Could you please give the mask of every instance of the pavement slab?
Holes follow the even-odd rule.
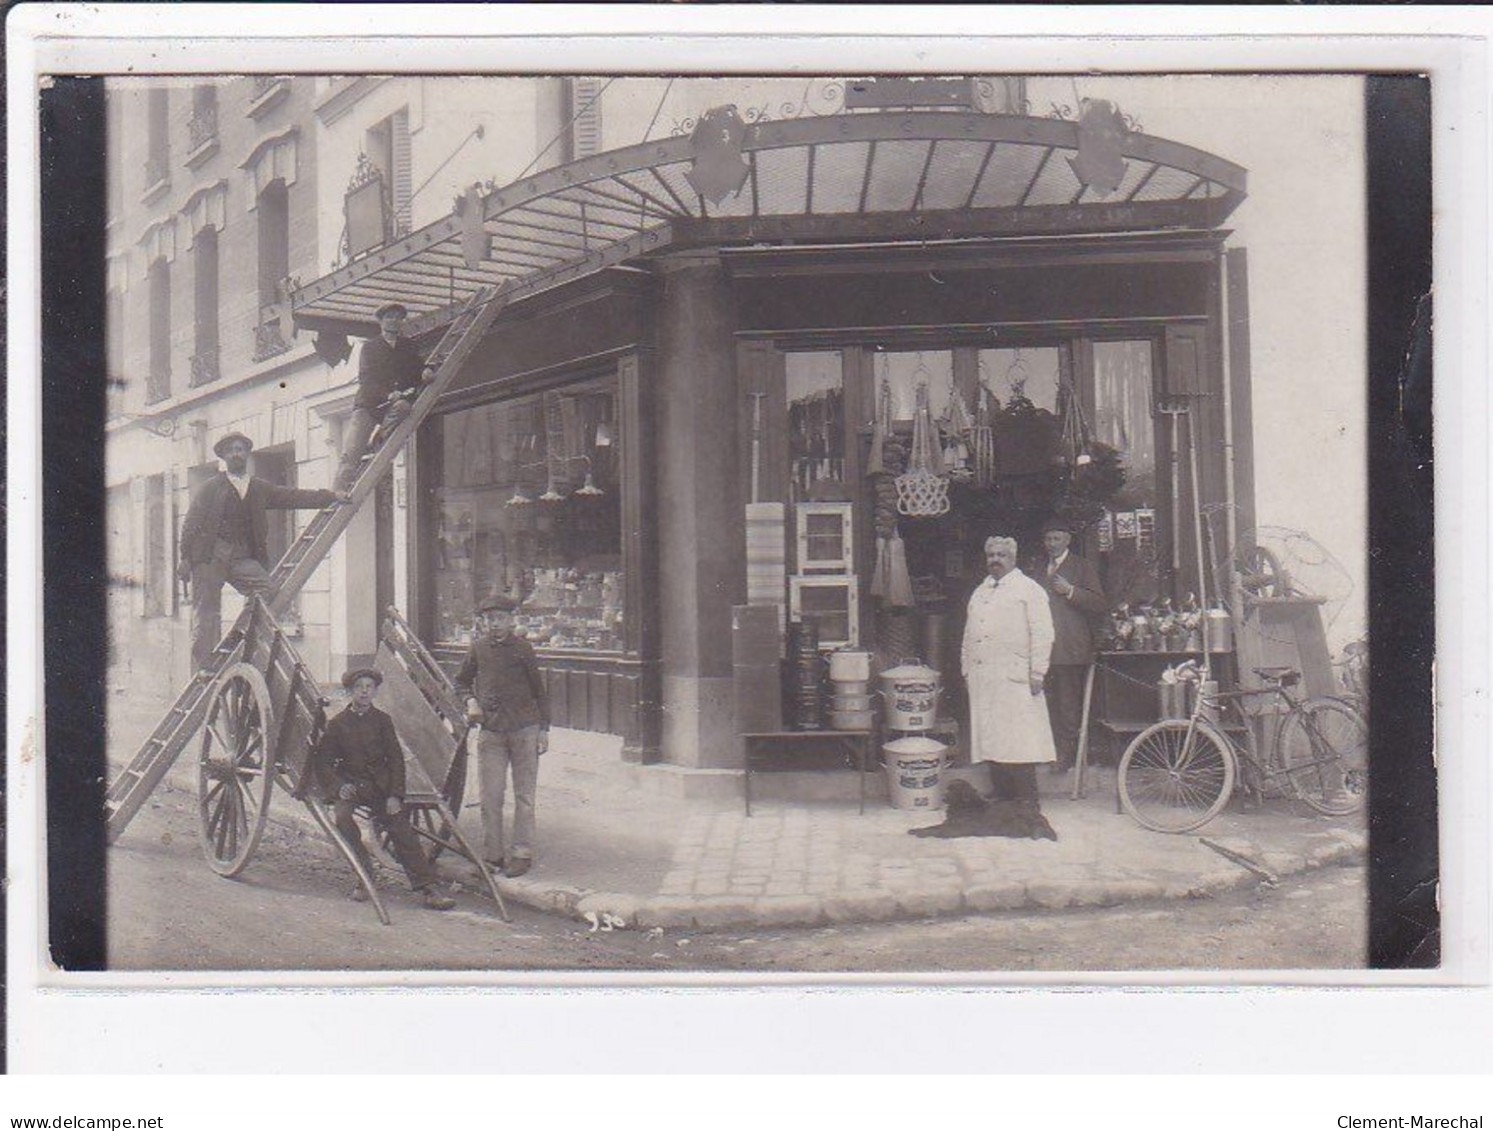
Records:
[[[1326,818],[1282,800],[1247,809],[1232,807],[1195,834],[1168,835],[1149,832],[1115,810],[1112,771],[1098,770],[1085,798],[1071,799],[1071,776],[1042,778],[1043,811],[1058,834],[1058,841],[994,838],[914,838],[910,830],[940,824],[942,813],[898,811],[877,800],[861,816],[854,801],[756,801],[748,818],[739,799],[681,796],[659,788],[638,788],[636,778],[655,768],[624,765],[618,740],[557,730],[541,764],[536,865],[526,877],[498,880],[505,899],[581,920],[610,914],[614,927],[713,929],[800,926],[1043,909],[1064,910],[1200,898],[1262,882],[1261,870],[1279,876],[1364,861],[1367,839],[1361,817]],[[111,761],[122,766],[160,712],[143,710],[110,717]],[[305,811],[288,798],[275,797],[270,820],[297,835],[320,840]],[[480,841],[481,824],[474,779],[458,820],[469,837]],[[174,787],[195,792],[195,768],[184,758],[169,779]],[[454,879],[466,865],[443,856],[439,865]]]

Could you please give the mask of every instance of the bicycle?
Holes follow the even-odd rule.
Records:
[[[1248,787],[1261,799],[1268,784],[1284,782],[1285,790],[1322,814],[1343,817],[1363,807],[1367,791],[1367,727],[1361,714],[1344,700],[1330,697],[1303,698],[1289,692],[1300,682],[1301,672],[1291,668],[1257,668],[1253,670],[1268,686],[1229,692],[1210,691],[1194,666],[1197,693],[1188,719],[1165,719],[1143,730],[1127,747],[1118,766],[1118,792],[1123,810],[1144,827],[1158,832],[1185,833],[1203,826],[1223,809],[1234,792],[1241,760],[1253,775]],[[1268,763],[1262,767],[1215,719],[1221,707],[1231,706],[1242,720],[1241,700],[1269,696],[1287,705],[1276,727]]]

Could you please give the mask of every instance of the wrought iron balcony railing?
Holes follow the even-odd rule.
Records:
[[[200,149],[217,139],[218,131],[217,107],[209,104],[199,107],[188,120],[188,132],[190,148],[194,151]]]
[[[216,381],[220,376],[219,354],[216,346],[201,350],[190,358],[190,384],[195,387]]]
[[[253,360],[258,362],[288,351],[290,347],[281,334],[278,314],[266,318],[254,327],[255,338]]]
[[[171,383],[169,365],[154,367],[148,372],[146,386],[146,404],[152,404],[167,399],[170,395],[170,387]]]

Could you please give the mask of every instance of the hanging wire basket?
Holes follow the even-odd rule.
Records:
[[[936,517],[949,512],[948,481],[934,471],[940,465],[936,451],[926,382],[917,386],[913,442],[907,473],[896,478],[898,513],[911,517]]]

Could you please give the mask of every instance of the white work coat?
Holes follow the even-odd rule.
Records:
[[[972,761],[987,760],[1002,763],[1039,763],[1055,761],[1056,755],[1044,696],[1031,694],[1031,681],[1043,679],[1049,666],[1054,637],[1048,594],[1040,584],[1014,568],[998,582],[988,577],[970,597],[960,660],[970,699],[970,748]]]

